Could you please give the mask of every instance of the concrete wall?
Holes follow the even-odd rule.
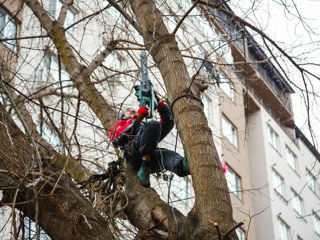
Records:
[[[232,202],[234,219],[237,223],[245,220],[246,224],[241,228],[246,232],[248,239],[255,239],[255,221],[250,221],[250,217],[253,213],[252,194],[250,190],[252,182],[248,169],[249,169],[248,152],[248,137],[246,134],[246,119],[243,94],[243,86],[238,77],[234,74],[230,68],[223,68],[224,73],[233,84],[234,96],[234,102],[229,98],[222,89],[219,89],[220,120],[220,124],[222,124],[221,120],[223,115],[228,118],[237,129],[237,138],[238,146],[236,147],[230,143],[228,139],[224,137],[223,133],[221,131],[222,151],[222,160],[240,177],[241,183],[241,200],[234,193],[230,193]]]
[[[263,107],[261,110],[250,115],[248,128],[249,132],[248,144],[250,145],[249,150],[250,172],[252,179],[252,188],[263,188],[255,192],[253,201],[255,213],[265,210],[254,218],[256,225],[256,239],[267,240],[280,238],[279,231],[278,217],[289,226],[292,239],[297,239],[297,234],[303,239],[316,239],[320,236],[315,235],[312,216],[307,216],[312,214],[312,210],[317,211],[319,199],[306,185],[307,182],[305,174],[306,167],[315,166],[314,170],[319,170],[319,165],[315,158],[307,147],[299,140],[292,140],[279,125]],[[291,189],[300,194],[304,204],[304,216],[300,216],[292,207]],[[284,179],[285,185],[285,194],[282,198],[274,189],[272,175],[274,169]],[[286,151],[286,146],[290,148],[297,158],[299,168],[297,173],[288,165]],[[279,151],[276,151],[274,147],[269,143],[267,129],[268,124],[279,136]]]

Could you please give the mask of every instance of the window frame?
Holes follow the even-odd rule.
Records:
[[[283,198],[283,200],[287,201],[286,198],[286,187],[284,179],[275,169],[272,169],[272,176],[273,188],[276,193]],[[277,180],[280,179],[280,184],[278,184]],[[278,190],[279,186],[281,190],[281,191]],[[274,181],[276,180],[277,182]],[[277,179],[275,179],[276,177]]]
[[[298,162],[296,154],[286,145],[286,159],[288,164],[293,171],[297,173],[299,172]]]
[[[278,216],[278,221],[279,233],[280,237],[279,240],[287,240],[291,240],[291,235],[292,235],[290,230],[290,226],[282,219],[279,217]],[[285,233],[286,237],[285,239],[282,238],[282,233]],[[286,228],[281,228],[284,226]],[[285,232],[284,232],[281,230],[285,230]]]
[[[306,169],[306,175],[308,188],[316,195],[319,197],[320,191],[320,185],[316,178],[311,172],[310,170]]]
[[[304,205],[303,200],[299,194],[292,188],[291,189],[291,196],[292,206],[295,212],[298,212],[296,213],[300,215],[298,216],[303,216],[304,214]],[[298,201],[295,200],[297,199]]]
[[[271,146],[279,153],[280,153],[280,141],[279,134],[268,124],[267,123],[268,135],[268,141]],[[273,140],[275,139],[276,141],[274,142]],[[274,135],[275,137],[275,138],[273,137]]]
[[[59,64],[58,60],[54,54],[53,54],[49,51],[47,51],[44,56],[43,59],[43,65],[40,76],[40,82],[42,82],[46,84],[51,83],[54,88],[60,89],[59,74]],[[61,66],[60,68],[61,74],[62,92],[65,93],[71,93],[72,91],[72,87],[67,87],[65,86],[72,85],[71,77],[70,75],[65,68],[61,62]],[[54,64],[56,64],[57,69],[53,68]],[[56,74],[58,74],[57,79],[56,78]],[[64,79],[65,76],[68,79]]]
[[[65,154],[65,150],[62,142],[56,131],[55,131],[45,122],[41,122],[43,123],[38,122],[36,126],[37,130],[42,137],[49,143],[51,144],[56,151],[60,153]]]
[[[238,149],[238,131],[236,126],[223,114],[222,115],[221,119],[222,123],[221,122],[222,129],[222,133],[225,138],[236,148]],[[230,131],[231,135],[227,136],[227,133],[224,132],[224,130],[226,126],[224,123],[226,123],[228,125],[228,129],[230,125],[231,127]],[[229,129],[228,130],[229,132]]]
[[[19,24],[18,23],[10,14],[6,9],[1,6],[0,5],[0,37],[3,38],[16,38],[18,34],[18,28]],[[13,40],[2,41],[3,45],[5,46],[13,52],[16,53],[17,51],[17,40],[11,39]],[[11,34],[5,34],[5,31],[9,31],[13,29],[9,29],[9,30],[6,28],[11,28],[12,26],[10,27],[9,23],[13,24],[14,28],[14,33],[10,35]],[[3,23],[1,22],[2,20],[3,18]],[[1,14],[2,12],[3,14],[2,16]]]
[[[203,94],[201,95],[201,99],[203,103],[204,109],[203,109],[209,123],[211,122],[212,118],[212,102],[211,100],[207,95]]]
[[[232,100],[232,102],[235,102],[234,85],[230,78],[226,76],[227,75],[222,72],[219,73],[220,88],[228,97],[228,98]],[[226,82],[222,82],[225,81],[226,79]],[[225,87],[226,86],[228,87]]]
[[[241,178],[228,164],[227,166],[227,170],[225,175],[229,191],[233,193],[239,200],[242,200],[241,183]],[[232,183],[230,180],[229,176],[232,177]]]
[[[303,240],[302,237],[301,238],[298,234],[297,236],[297,240]]]
[[[171,189],[172,194],[178,198],[178,199],[182,200],[185,205],[191,209],[192,207],[192,203],[191,199],[192,199],[191,195],[189,191],[190,187],[190,182],[188,178],[186,177],[181,177],[177,178],[174,178],[172,182]]]
[[[313,210],[313,218],[314,230],[317,235],[320,236],[320,219],[319,215],[315,212]]]

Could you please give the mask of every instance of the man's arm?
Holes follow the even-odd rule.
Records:
[[[163,101],[159,101],[158,105],[158,109],[157,109],[159,113],[161,118],[160,122],[161,126],[161,130],[160,141],[171,131],[174,126],[174,118],[172,113],[169,107]]]

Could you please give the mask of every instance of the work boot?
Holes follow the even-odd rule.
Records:
[[[145,187],[150,187],[150,172],[151,172],[149,167],[143,166],[141,166],[138,172],[138,176],[140,184]]]
[[[184,156],[183,163],[183,168],[185,172],[189,175],[190,174],[190,170],[186,156]]]

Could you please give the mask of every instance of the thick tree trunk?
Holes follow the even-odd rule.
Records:
[[[158,228],[165,229],[166,232],[168,228],[168,216],[167,218],[168,207],[167,203],[161,200],[156,192],[151,188],[147,188],[143,187],[138,183],[136,173],[129,165],[126,170],[126,177],[127,179],[125,187],[127,196],[128,196],[129,200],[128,206],[126,207],[125,212],[130,222],[139,229],[143,231],[148,230],[154,231],[154,228]],[[184,215],[175,209],[176,218],[178,222],[179,233],[179,239],[182,240],[186,238],[186,225],[185,227],[186,218]],[[176,226],[174,218],[171,213],[170,218],[170,230],[172,234],[176,234]],[[143,235],[141,232],[141,236]]]
[[[37,213],[39,218],[39,224],[52,239],[113,239],[112,235],[108,227],[108,223],[102,218],[98,212],[94,210],[91,203],[85,199],[78,189],[68,176],[63,172],[50,170],[46,167],[42,177],[42,181],[35,186],[31,186],[39,179],[37,169],[32,168],[34,161],[34,151],[27,138],[19,129],[0,105],[0,157],[1,161],[0,168],[0,180],[1,186],[6,186],[1,204],[10,206],[14,203],[17,208],[24,212],[25,215],[34,220],[36,215],[35,205],[37,200],[39,204],[39,212]],[[15,195],[16,191],[18,191],[16,198]]]
[[[190,167],[193,180],[193,185],[196,197],[195,205],[189,217],[193,239],[212,239],[213,221],[218,222],[221,230],[225,231],[233,225],[231,202],[227,185],[220,164],[217,152],[214,145],[211,131],[203,111],[203,107],[199,100],[189,97],[183,97],[176,101],[173,110],[179,132]],[[145,43],[160,71],[170,98],[172,102],[178,97],[187,94],[196,95],[196,91],[192,85],[190,93],[188,89],[191,83],[190,77],[174,36],[168,33],[168,31],[162,20],[161,13],[153,5],[153,1],[149,0],[130,0],[130,4],[134,12],[142,30]]]

